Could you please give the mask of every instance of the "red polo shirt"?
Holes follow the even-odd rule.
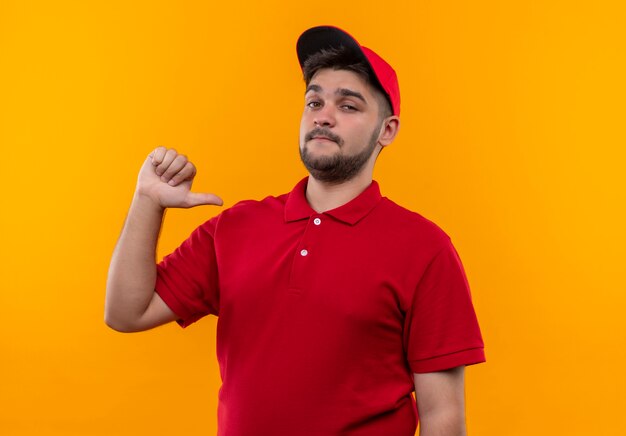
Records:
[[[223,384],[219,393],[218,422],[219,434],[230,436],[271,435],[379,435],[413,436],[417,422],[412,372],[430,372],[484,361],[483,343],[463,268],[449,237],[433,223],[382,196],[375,181],[356,198],[341,207],[317,214],[305,199],[306,177],[288,194],[257,201],[242,201],[199,226],[182,245],[158,264],[156,290],[178,317],[183,328],[208,314],[218,315],[217,353]]]

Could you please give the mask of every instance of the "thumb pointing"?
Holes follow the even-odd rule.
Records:
[[[218,196],[214,194],[210,193],[196,193],[190,192],[187,194],[186,201],[189,207],[193,207],[201,205],[214,205],[223,206],[223,200]]]

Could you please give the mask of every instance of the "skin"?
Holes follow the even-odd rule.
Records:
[[[329,159],[334,156],[353,156],[365,150],[371,145],[372,135],[375,135],[375,143],[371,154],[359,172],[352,178],[341,183],[328,182],[317,178],[312,173],[307,186],[307,198],[313,209],[320,213],[341,206],[356,197],[371,183],[375,161],[381,149],[393,141],[399,131],[399,120],[397,116],[390,116],[381,121],[379,117],[379,105],[375,90],[370,86],[356,73],[343,70],[323,69],[316,73],[310,81],[305,97],[305,103],[300,126],[300,151],[306,150],[313,160]],[[340,139],[340,143],[321,139],[314,139],[307,141],[307,134],[317,128],[330,131]],[[359,94],[363,99],[352,96],[346,93]]]
[[[175,150],[157,147],[145,160],[140,170],[134,196],[122,231],[111,259],[107,281],[105,305],[105,321],[108,326],[120,332],[132,332],[143,331],[176,320],[177,316],[169,308],[154,290],[156,281],[156,246],[166,208],[170,207],[187,208],[204,204],[223,205],[222,199],[212,194],[191,193],[191,188],[196,172],[195,166]]]
[[[352,200],[371,184],[375,161],[381,149],[391,144],[400,129],[398,116],[380,117],[381,96],[358,75],[350,71],[323,69],[314,75],[306,92],[300,128],[300,153],[314,167],[308,180],[306,196],[312,208],[319,213],[336,208]],[[190,192],[197,168],[185,156],[165,147],[158,147],[149,154],[140,170],[134,195],[127,218],[112,257],[108,275],[105,306],[105,323],[119,332],[143,331],[178,319],[154,290],[156,279],[156,246],[166,208],[187,208],[203,205],[223,205],[222,200],[214,194]],[[465,436],[464,395],[464,366],[443,371],[413,375],[420,418],[420,436]],[[332,162],[354,160],[358,155],[357,170],[347,178],[327,177]]]
[[[305,106],[301,124],[300,143],[300,156],[312,178],[330,185],[337,185],[345,182],[356,176],[363,168],[374,152],[378,155],[381,125],[380,121],[387,122],[378,110],[377,120],[370,124],[370,114],[371,96],[367,93],[371,89],[360,79],[357,87],[351,82],[353,73],[342,71],[324,70],[313,77],[305,92]],[[337,152],[324,154],[314,153],[320,144],[334,144]],[[338,120],[344,114],[341,125],[348,136],[348,141],[337,128]],[[375,92],[374,96],[379,103],[385,98],[379,92]],[[352,148],[354,142],[361,145],[358,149]],[[338,86],[335,90],[325,88],[328,86]],[[329,77],[339,83],[329,83]],[[334,103],[336,109],[331,108]],[[345,85],[352,86],[348,89]],[[334,109],[337,113],[331,113]]]

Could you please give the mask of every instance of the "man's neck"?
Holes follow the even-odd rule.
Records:
[[[372,176],[371,172],[364,171],[352,179],[339,184],[329,184],[315,179],[309,175],[306,192],[306,198],[310,206],[318,213],[320,213],[337,208],[349,202],[365,190],[372,183]]]

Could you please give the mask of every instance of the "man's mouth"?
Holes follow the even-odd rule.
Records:
[[[334,142],[336,142],[327,137],[323,136],[315,136],[311,139],[318,140],[322,140]]]
[[[323,141],[328,141],[333,142],[342,147],[343,142],[340,137],[330,132],[325,129],[318,128],[311,131],[305,137],[306,142],[314,140]]]

